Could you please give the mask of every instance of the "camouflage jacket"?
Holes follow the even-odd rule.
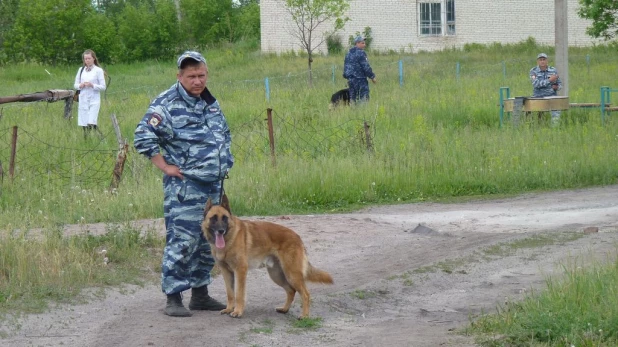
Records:
[[[556,96],[558,92],[552,88],[552,85],[558,85],[558,90],[562,89],[562,83],[559,77],[553,84],[548,79],[549,77],[558,73],[554,67],[548,66],[545,71],[542,70],[537,66],[530,70],[529,76],[533,87],[533,97],[537,97]]]
[[[376,77],[372,70],[369,64],[367,56],[365,51],[357,47],[352,47],[346,55],[344,62],[344,68],[343,77],[346,79],[363,79],[367,78],[372,79]]]
[[[138,153],[143,154],[149,158],[161,153],[168,164],[178,166],[185,177],[202,182],[211,182],[220,180],[233,165],[234,160],[230,150],[231,142],[231,135],[224,115],[221,110],[218,102],[206,88],[200,98],[191,97],[178,82],[169,89],[158,96],[150,105],[145,115],[139,123],[135,131],[134,145]]]

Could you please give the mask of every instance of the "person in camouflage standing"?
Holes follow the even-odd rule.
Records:
[[[537,55],[537,66],[532,68],[529,73],[530,78],[533,88],[533,97],[543,97],[556,96],[558,91],[563,87],[557,71],[554,67],[548,66],[548,56],[544,52]],[[554,125],[558,123],[560,118],[560,111],[551,111],[551,120]]]
[[[369,87],[367,78],[371,79],[373,83],[376,83],[376,77],[369,64],[365,50],[365,38],[361,36],[357,36],[354,41],[354,45],[345,56],[343,77],[348,80],[350,100],[354,102],[359,101],[367,101],[369,98]]]
[[[162,264],[162,290],[167,296],[167,303],[163,313],[170,316],[191,316],[191,312],[183,306],[181,293],[191,288],[190,310],[221,310],[227,307],[209,296],[207,287],[211,282],[210,273],[214,265],[210,247],[200,230],[204,210],[208,197],[218,204],[222,193],[222,183],[234,161],[230,150],[231,136],[225,117],[218,103],[206,86],[208,71],[205,58],[199,52],[187,51],[178,58],[177,82],[153,101],[135,131],[134,145],[137,151],[150,159],[153,164],[163,172],[164,206],[164,216],[166,231],[166,242]]]

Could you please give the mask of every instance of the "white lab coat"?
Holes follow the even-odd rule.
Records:
[[[101,103],[101,91],[106,90],[106,84],[103,69],[95,65],[89,70],[85,67],[80,67],[77,72],[75,79],[74,88],[80,90],[78,112],[78,126],[97,125],[99,112]],[[93,87],[79,88],[79,85],[83,82],[89,82],[93,84]]]

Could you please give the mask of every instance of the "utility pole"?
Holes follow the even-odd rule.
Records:
[[[568,0],[555,0],[555,62],[562,84],[562,90],[558,93],[563,96],[569,96],[569,80],[568,57],[568,10],[567,6]]]

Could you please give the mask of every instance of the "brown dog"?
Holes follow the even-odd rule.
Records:
[[[299,292],[302,299],[302,313],[299,318],[309,317],[310,301],[310,295],[305,282],[308,281],[329,284],[333,283],[332,277],[326,272],[312,267],[307,258],[306,252],[300,236],[288,228],[271,222],[241,220],[232,215],[227,196],[223,195],[221,205],[213,205],[209,198],[205,208],[202,230],[211,247],[212,253],[222,273],[226,287],[227,301],[227,307],[220,312],[235,317],[241,317],[245,308],[247,270],[265,265],[272,280],[286,291],[287,296],[285,304],[281,307],[276,308],[276,312],[287,313],[293,301],[296,292]]]

